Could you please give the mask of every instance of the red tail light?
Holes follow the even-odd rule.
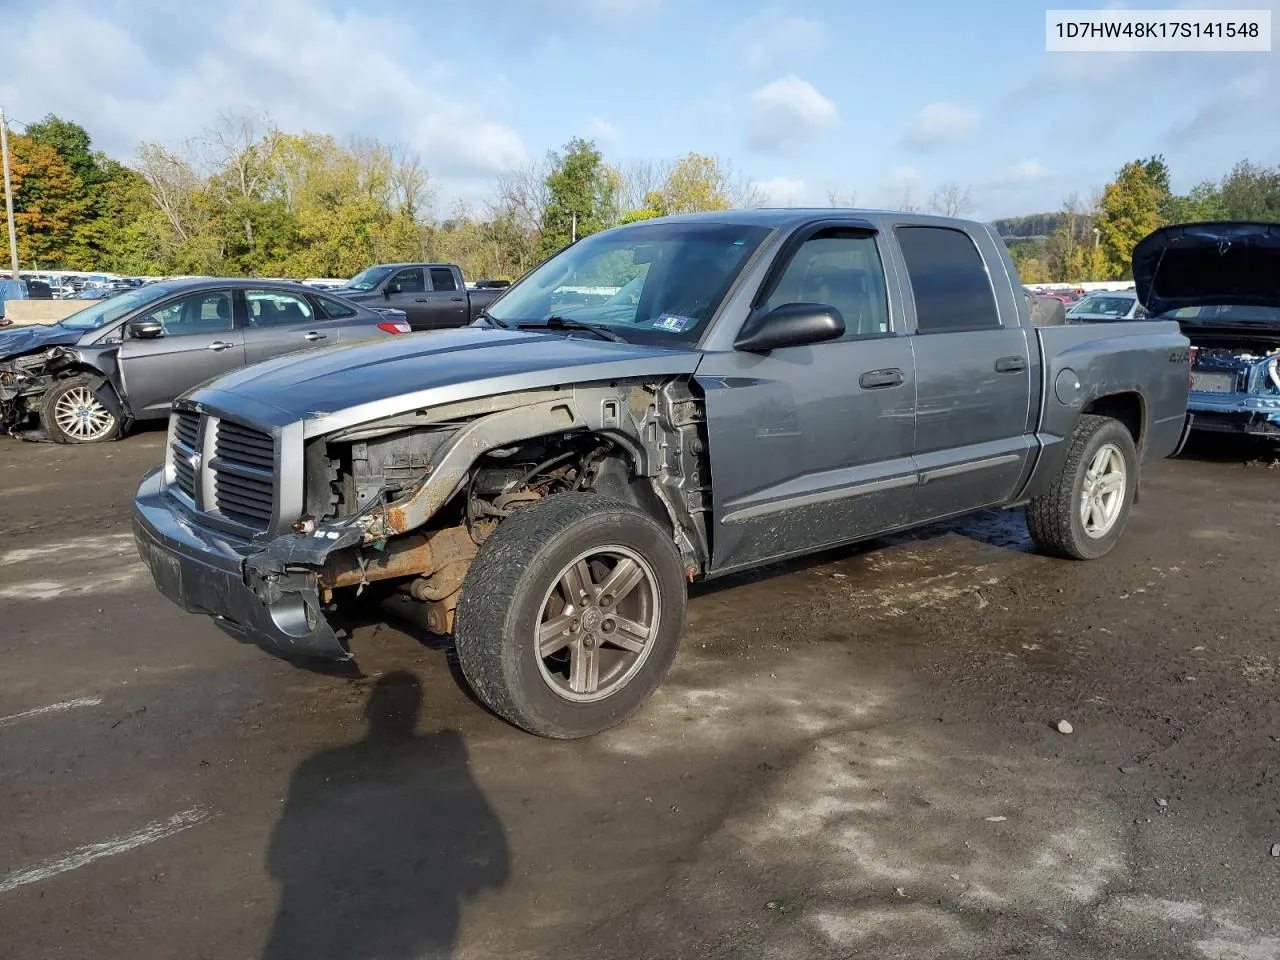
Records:
[[[376,324],[379,330],[391,334],[404,334],[409,333],[413,330],[407,322],[399,321],[387,321]]]

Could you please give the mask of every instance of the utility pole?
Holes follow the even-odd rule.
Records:
[[[7,125],[2,107],[0,107],[0,154],[2,158],[5,204],[10,255],[11,265],[11,278],[15,280],[19,279],[19,266],[10,174],[10,167],[8,145]]]
[[[577,222],[576,212],[573,212],[571,216],[571,242],[576,242],[576,220]],[[2,117],[1,113],[0,117]]]

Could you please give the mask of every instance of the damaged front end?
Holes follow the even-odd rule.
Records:
[[[291,653],[335,659],[350,657],[345,617],[357,596],[401,594],[421,604],[431,633],[450,635],[468,566],[498,523],[527,504],[559,492],[590,490],[633,503],[669,524],[691,580],[705,570],[708,555],[708,476],[704,406],[686,378],[664,382],[591,384],[551,388],[468,400],[305,436],[303,431],[253,431],[222,421],[213,410],[178,407],[171,422],[168,463],[139,490],[134,521],[139,548],[162,592],[186,608],[219,616],[226,627]]]
[[[31,425],[37,413],[40,399],[52,383],[65,351],[59,347],[54,347],[21,356],[0,361],[0,428],[5,432],[14,434]]]
[[[1192,367],[1188,409],[1195,429],[1244,434],[1280,440],[1280,339],[1247,342],[1192,335]]]

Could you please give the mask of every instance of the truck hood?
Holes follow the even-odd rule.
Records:
[[[289,354],[232,372],[191,391],[187,399],[268,427],[304,421],[304,435],[313,436],[383,417],[452,402],[521,390],[599,380],[692,374],[701,356],[696,350],[600,341],[556,333],[505,331],[489,327],[474,326],[406,335]]]
[[[0,329],[0,361],[19,356],[44,347],[75,344],[86,331],[69,329],[55,324],[36,324],[25,326],[11,327]]]
[[[1153,315],[1161,315],[1177,308],[1226,305],[1280,307],[1280,224],[1253,222],[1214,222],[1167,226],[1152,233],[1136,245],[1131,258],[1137,297]]]

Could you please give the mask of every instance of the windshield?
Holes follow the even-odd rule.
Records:
[[[1117,318],[1125,318],[1136,302],[1133,298],[1093,295],[1085,298],[1075,305],[1070,312],[1074,315],[1087,314]]]
[[[1196,306],[1179,308],[1164,314],[1165,319],[1188,319],[1215,322],[1257,321],[1280,324],[1280,308],[1263,306],[1239,305],[1217,305],[1213,306]]]
[[[348,281],[345,285],[346,289],[365,292],[372,290],[391,272],[392,267],[380,266],[375,266],[362,271]]]
[[[66,328],[78,330],[90,330],[97,329],[152,301],[168,295],[174,288],[164,284],[155,284],[147,287],[135,289],[94,303],[62,320],[60,325]]]
[[[533,271],[489,309],[489,314],[507,326],[546,324],[553,316],[604,327],[627,341],[654,343],[691,342],[699,337],[749,258],[769,233],[769,228],[747,225],[694,222],[636,224],[591,236],[569,247]]]

